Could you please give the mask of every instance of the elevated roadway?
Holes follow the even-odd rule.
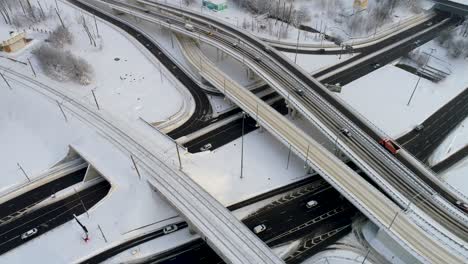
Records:
[[[383,228],[388,228],[389,233],[400,241],[404,241],[405,245],[423,261],[434,263],[444,263],[448,257],[450,263],[462,263],[463,259],[443,246],[428,233],[412,221],[397,205],[376,189],[346,165],[339,159],[329,152],[312,138],[267,104],[232,80],[219,70],[215,65],[205,58],[193,40],[185,39],[182,43],[186,54],[191,63],[203,69],[200,73],[227,96],[236,103],[258,122],[286,145],[291,145],[293,150],[310,166],[322,176],[373,221]]]
[[[1,70],[12,86],[19,85],[26,87],[38,92],[53,101],[57,100],[63,102],[62,107],[65,111],[95,130],[117,148],[125,153],[134,157],[140,172],[152,187],[163,197],[185,218],[191,229],[195,231],[228,263],[250,264],[283,263],[269,248],[244,225],[237,219],[221,204],[183,172],[167,164],[167,157],[161,153],[160,146],[150,140],[145,136],[137,132],[128,125],[103,110],[97,110],[72,93],[58,88],[48,86],[39,81],[41,78],[34,79],[5,67],[0,66]]]
[[[445,199],[452,203],[462,198],[441,181],[430,171],[414,158],[402,150],[399,155],[406,160],[403,165],[375,142],[385,136],[368,121],[337,98],[333,97],[323,86],[298,67],[293,65],[282,55],[269,48],[247,33],[232,28],[224,23],[194,12],[181,10],[177,7],[143,0],[137,0],[141,3],[153,8],[153,11],[137,6],[109,1],[105,2],[112,8],[167,27],[171,30],[185,34],[220,48],[252,69],[263,78],[296,108],[310,121],[318,126],[329,139],[337,142],[338,146],[398,204],[401,208],[405,209],[410,205],[415,204],[438,223],[462,238],[466,238],[468,233],[466,216],[454,206],[450,206]],[[352,131],[353,137],[349,138],[340,137],[339,128],[346,127]],[[195,27],[193,31],[188,31],[184,29],[185,22],[188,18]],[[451,19],[446,19],[426,29],[431,30],[445,23],[449,23]],[[449,238],[444,231],[437,232],[445,238]],[[439,197],[438,193],[442,193],[444,198]],[[463,242],[454,242],[461,246]],[[424,215],[421,219],[428,218]],[[412,170],[405,167],[410,166]]]

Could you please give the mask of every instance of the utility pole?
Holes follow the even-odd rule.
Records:
[[[291,148],[291,144],[289,144],[289,148],[287,161],[287,165],[286,169],[288,170],[290,161],[291,152],[292,152]]]
[[[58,100],[56,100],[56,102],[62,113],[66,122],[68,122],[68,120],[62,107]]]
[[[416,89],[417,89],[422,76],[421,75],[418,71],[419,78],[418,76],[418,80],[415,86],[407,103],[407,106],[409,106],[416,91]],[[422,68],[424,69],[427,65],[433,52],[436,49],[432,48],[431,47],[431,51],[430,54],[429,54],[425,64],[423,64]]]
[[[36,73],[29,58],[27,59],[31,69],[35,77],[37,77]]]
[[[297,31],[298,30],[297,40],[296,47],[296,51],[295,58],[294,62],[297,64],[298,49],[299,43],[300,34],[300,30],[298,27]]]
[[[364,264],[370,252],[370,250],[369,248],[361,264]]]
[[[98,39],[100,36],[97,23],[96,17],[94,14],[93,18],[94,16],[94,21],[97,35]]]
[[[388,228],[389,229],[390,229],[397,217],[400,212],[399,210],[398,213],[397,211]]]
[[[101,234],[104,239],[105,242],[107,243],[108,242],[106,236],[105,236],[103,231],[102,230],[102,229],[98,223],[98,229],[99,229]]]
[[[100,108],[96,97],[95,94],[94,90],[92,89],[91,91],[96,105],[98,110],[100,110]]]
[[[85,206],[82,200],[80,195],[79,194],[76,189],[74,189],[75,193],[80,201],[81,204],[83,208],[86,213],[88,218],[89,218],[89,214],[86,207]]]
[[[22,172],[29,182],[31,182],[30,178],[28,176],[22,167],[18,162],[17,165]]]
[[[137,166],[135,161],[133,155],[130,155],[133,165],[138,175],[140,180],[142,179],[140,178],[142,178]]]
[[[12,88],[7,80],[4,75],[0,72],[0,75],[3,79],[9,88],[11,91],[12,89]]]
[[[241,172],[240,177],[242,180],[243,176],[243,162],[244,156],[243,158],[244,150],[244,135],[245,121],[245,117],[246,113],[244,112],[242,112],[242,128],[241,145]]]

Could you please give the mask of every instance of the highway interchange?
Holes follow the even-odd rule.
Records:
[[[265,223],[268,227],[265,232],[258,235],[261,239],[271,246],[303,237],[303,242],[297,252],[286,259],[287,263],[297,263],[318,249],[349,232],[351,217],[358,211],[339,195],[336,190],[326,183],[326,187],[317,190],[313,188],[303,191],[309,185],[301,186],[298,197],[285,198],[284,202],[259,212],[243,220],[244,224],[251,229],[260,223]],[[424,23],[403,34],[409,35],[427,29],[418,39],[411,38],[404,42],[399,44],[398,51],[394,49],[359,63],[357,67],[361,71],[349,70],[339,71],[331,77],[326,78],[325,82],[341,82],[345,84],[362,76],[376,69],[375,62],[383,65],[406,53],[415,47],[415,40],[421,41],[416,46],[421,44],[433,38],[440,29],[456,23],[456,19],[445,19],[445,15],[440,14],[431,19],[431,23]],[[206,95],[198,85],[172,63],[169,58],[156,46],[152,43],[145,46],[183,83],[188,87],[197,104],[196,111],[190,120],[178,129],[171,132],[170,136],[177,138],[194,132],[203,127],[234,114],[239,113],[238,108],[217,120],[211,119],[212,111]],[[242,131],[238,120],[207,134],[205,141],[189,142],[189,150],[196,152],[201,146],[221,136],[226,140],[214,146],[217,147],[238,137]],[[450,122],[444,122],[444,129],[435,142],[440,142],[466,115],[466,108],[448,108],[448,104],[427,120],[427,128],[440,122],[441,116],[458,111]],[[178,261],[186,258],[193,261],[193,256],[200,256],[200,262],[192,263],[205,263],[209,250],[197,242],[178,252],[190,253],[168,258],[169,254],[147,263],[183,263]],[[449,217],[443,216],[430,207],[434,206],[419,198],[412,201],[425,208],[433,216],[447,219],[446,227],[459,232],[462,237],[466,237],[466,226]],[[19,235],[33,226],[37,226],[37,222],[32,223],[28,222],[28,225],[2,233],[2,239],[10,241],[1,245],[3,251],[20,244]],[[433,130],[427,129],[420,133],[411,132],[405,136],[403,145],[412,152],[420,146],[420,142],[432,137],[433,133],[425,132]],[[43,222],[41,233],[71,219],[70,215],[51,218],[60,220],[44,220],[41,209],[28,216]],[[313,75],[318,78],[365,57],[365,56],[392,44],[392,39],[387,42],[369,49],[367,53],[362,51],[359,55],[343,63],[341,66]],[[71,208],[66,212],[83,213],[79,200],[72,198],[56,204],[52,208]],[[124,245],[114,252],[110,251],[101,256],[109,257],[125,248],[156,238],[162,235],[160,230],[146,237]],[[120,21],[114,20],[113,23],[126,30],[142,42],[148,43],[148,40]],[[98,201],[101,197],[92,197],[85,191],[81,194],[86,207]],[[247,127],[246,132],[256,129],[257,120],[252,119],[252,114],[246,121]],[[284,106],[284,101],[275,101],[274,108],[282,114],[286,114],[287,110]],[[313,198],[319,202],[319,206],[309,209],[304,209],[306,202]],[[356,118],[357,125],[369,134],[374,133],[363,123]],[[467,102],[466,93],[460,95],[453,99],[462,102]],[[77,177],[70,177],[71,181],[62,186],[55,186],[59,189],[75,183]],[[9,211],[3,210],[8,215],[20,210],[22,205],[18,205]],[[31,200],[39,200],[49,195],[45,190],[43,196],[31,196]],[[435,148],[422,150],[422,155],[428,156]],[[104,183],[96,186],[99,190],[110,187]],[[283,215],[288,215],[285,225],[275,219],[284,219]],[[405,191],[413,198],[414,192],[408,187]],[[13,221],[4,226],[20,226]],[[404,157],[398,157],[400,161],[406,161],[405,165],[410,165]],[[219,258],[214,258],[212,263],[222,262]],[[449,201],[454,202],[454,197],[448,197]],[[297,99],[303,100],[302,96],[296,95]],[[283,84],[287,84],[288,80],[282,80]],[[97,263],[95,259],[87,263]],[[186,226],[185,222],[181,224],[181,228]],[[50,185],[48,190],[55,190]],[[24,205],[31,202],[25,200]],[[311,218],[309,214],[313,214],[315,218]],[[310,234],[304,238],[304,233]],[[295,72],[299,76],[303,73]],[[326,219],[325,225],[321,221]],[[74,4],[81,5],[73,0]],[[107,20],[113,19],[108,16]],[[101,194],[106,192],[95,192]],[[86,9],[90,9],[82,5]]]

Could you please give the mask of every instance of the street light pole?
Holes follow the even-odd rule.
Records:
[[[240,177],[242,180],[243,176],[243,162],[244,156],[243,158],[244,150],[244,137],[245,119],[245,112],[242,112],[242,128],[241,145],[241,173]]]
[[[300,34],[300,30],[298,27],[298,33],[297,38],[296,49],[295,59],[294,61],[296,65],[297,63],[298,47],[299,43]]]
[[[407,104],[407,106],[409,106],[416,91],[416,89],[417,89],[420,82],[421,78],[422,77],[420,73],[418,73],[419,77],[417,82],[408,101]],[[421,67],[424,68],[427,66],[427,65],[433,52],[436,49],[432,48],[431,47],[431,51],[427,59],[425,64]]]

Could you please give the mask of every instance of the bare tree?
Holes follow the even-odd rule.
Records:
[[[34,50],[33,53],[36,57],[42,70],[50,77],[60,81],[74,81],[83,85],[87,85],[92,82],[93,71],[91,65],[81,58],[75,56],[69,51],[63,51],[62,49],[58,49],[45,44]]]
[[[73,36],[70,31],[66,28],[61,26],[58,26],[50,35],[48,39],[49,43],[54,47],[61,48],[68,44],[72,44],[73,40]]]

